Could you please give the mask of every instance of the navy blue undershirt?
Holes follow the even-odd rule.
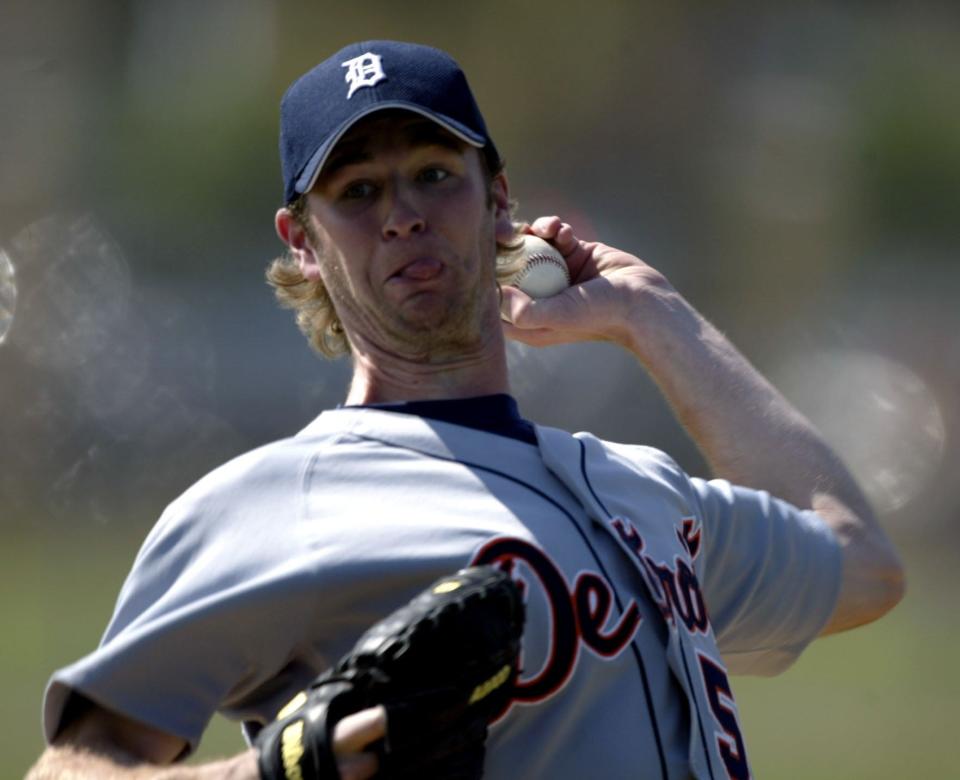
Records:
[[[410,414],[430,419],[459,425],[513,438],[532,445],[537,444],[534,426],[520,415],[517,402],[512,396],[504,393],[466,398],[355,405],[344,408],[366,408]]]

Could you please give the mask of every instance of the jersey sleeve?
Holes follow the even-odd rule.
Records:
[[[312,648],[296,648],[302,603],[316,585],[304,580],[303,574],[271,562],[272,534],[270,524],[249,522],[249,515],[270,516],[252,502],[223,501],[223,491],[208,482],[202,487],[194,487],[170,506],[145,541],[120,592],[114,613],[97,650],[53,674],[44,701],[44,734],[49,742],[59,732],[66,705],[75,692],[95,703],[183,739],[194,749],[214,712],[220,710],[239,720],[256,716],[256,702],[269,698],[268,686],[288,691],[293,676],[302,686],[313,675],[312,666],[323,666],[323,659],[303,665]],[[296,509],[274,506],[275,518]],[[274,713],[282,701],[268,703]]]
[[[703,524],[703,555],[701,581],[717,644],[731,673],[773,675],[785,670],[818,634],[832,614],[838,597],[841,577],[841,551],[834,533],[815,512],[801,510],[762,491],[735,486],[725,481],[690,478],[695,504]]]

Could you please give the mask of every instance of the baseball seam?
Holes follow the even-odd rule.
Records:
[[[569,269],[567,268],[566,263],[552,256],[543,254],[530,255],[523,269],[515,279],[514,284],[518,283],[527,276],[532,267],[545,264],[552,265],[562,270],[567,286],[570,282]]]

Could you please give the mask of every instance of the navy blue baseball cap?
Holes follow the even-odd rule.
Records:
[[[313,186],[325,161],[340,138],[360,119],[376,111],[387,109],[406,109],[429,118],[466,143],[482,150],[492,168],[498,167],[500,158],[461,68],[447,53],[428,46],[394,41],[369,41],[351,44],[310,70],[291,85],[281,101],[280,134],[280,151],[286,203],[290,203]]]

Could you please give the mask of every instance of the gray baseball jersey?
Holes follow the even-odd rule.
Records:
[[[169,507],[145,542],[119,597],[114,616],[97,651],[55,674],[46,693],[44,727],[51,739],[71,690],[196,744],[215,710],[245,722],[248,733],[271,719],[283,704],[350,647],[364,629],[445,573],[473,563],[492,563],[507,568],[523,588],[528,615],[522,650],[522,672],[509,710],[491,729],[485,777],[583,778],[599,773],[608,778],[749,777],[749,767],[727,672],[774,674],[791,663],[831,615],[839,588],[840,552],[833,535],[814,513],[802,512],[761,492],[688,477],[662,452],[538,426],[530,440],[389,410],[344,408],[324,413],[298,435],[243,455],[202,479]],[[487,429],[510,428],[516,405],[502,395],[491,402],[508,410],[483,421]]]

